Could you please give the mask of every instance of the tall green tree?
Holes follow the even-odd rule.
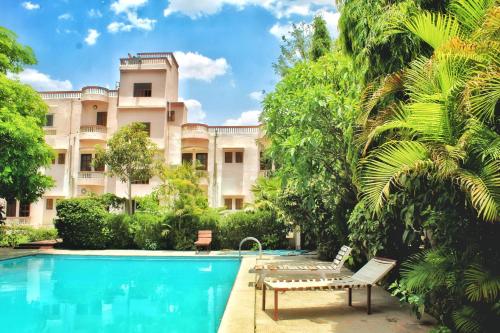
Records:
[[[156,145],[150,138],[143,123],[133,123],[119,129],[108,141],[106,149],[100,146],[96,146],[96,157],[94,161],[94,165],[106,165],[108,174],[116,177],[121,181],[127,184],[127,193],[128,197],[127,212],[132,214],[132,183],[135,181],[145,181],[150,179],[153,175],[156,167],[158,149]]]
[[[0,27],[0,197],[28,202],[32,202],[39,198],[47,189],[53,186],[53,179],[43,174],[42,169],[49,166],[53,157],[53,151],[45,142],[42,126],[45,124],[45,116],[48,108],[37,92],[30,87],[15,80],[11,80],[6,76],[7,72],[14,73],[18,72],[26,65],[35,64],[36,60],[31,49],[18,43],[16,35],[10,30]]]
[[[276,63],[272,64],[276,73],[282,77],[297,63],[309,59],[310,55],[312,28],[310,24],[301,23],[299,24],[293,24],[291,30],[288,35],[282,36],[281,52]]]
[[[332,45],[332,41],[329,33],[327,28],[325,20],[320,16],[315,16],[312,26],[313,28],[313,32],[311,44],[310,56],[313,61],[317,60],[331,51]]]
[[[354,172],[356,154],[353,141],[353,125],[357,116],[357,99],[359,95],[359,88],[351,61],[339,52],[334,52],[314,61],[298,62],[276,86],[274,91],[267,95],[263,103],[263,112],[261,118],[267,136],[271,142],[268,153],[270,158],[279,166],[277,173],[282,179],[282,187],[295,193],[289,193],[286,205],[296,212],[307,210],[309,215],[301,218],[295,215],[295,222],[300,223],[303,232],[308,231],[309,236],[324,245],[324,255],[329,256],[346,237],[346,215],[356,202],[356,194],[351,177]],[[301,209],[292,209],[296,204],[302,205]]]

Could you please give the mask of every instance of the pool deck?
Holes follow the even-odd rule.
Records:
[[[319,262],[314,257],[305,255],[297,256],[275,256],[265,255],[261,260],[255,256],[244,256],[219,328],[219,333],[244,333],[249,332],[270,333],[329,332],[342,333],[346,332],[367,333],[397,332],[406,333],[414,333],[427,332],[435,325],[435,321],[432,317],[425,315],[421,320],[417,320],[410,312],[408,306],[401,306],[398,300],[379,286],[372,289],[372,315],[366,315],[366,289],[353,290],[353,307],[347,306],[347,293],[343,291],[307,291],[289,292],[280,294],[279,322],[272,319],[273,299],[269,297],[265,312],[260,309],[262,292],[255,289],[256,275],[253,270],[255,264],[279,263],[294,264],[312,264]],[[171,256],[224,257],[223,252],[217,251],[206,253],[197,254],[193,251],[154,251],[132,250],[63,250],[57,249],[43,250],[17,250],[0,248],[0,259],[4,259],[36,254],[104,255],[135,256]],[[282,277],[294,278],[294,275],[283,275]],[[351,274],[346,268],[342,273]]]

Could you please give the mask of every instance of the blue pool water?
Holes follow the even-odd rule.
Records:
[[[72,256],[52,255],[38,255],[0,261],[0,327],[2,332],[98,333],[103,332],[137,333],[158,332],[216,332],[219,325],[240,264],[237,258],[177,258]]]

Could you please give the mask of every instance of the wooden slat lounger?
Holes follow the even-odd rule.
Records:
[[[265,280],[263,285],[262,310],[265,310],[266,294],[266,289],[270,289],[274,290],[274,320],[278,320],[278,292],[293,291],[310,291],[323,290],[348,289],[348,305],[352,306],[352,288],[367,288],[367,313],[371,315],[371,287],[380,281],[395,267],[396,261],[391,259],[381,258],[373,258],[352,276],[343,278],[314,280],[314,279],[281,281]]]
[[[255,265],[255,271],[259,274],[259,278],[257,282],[257,286],[261,286],[266,277],[275,273],[311,274],[318,274],[325,279],[325,274],[339,274],[346,260],[349,256],[352,250],[353,249],[348,246],[343,245],[339,251],[331,264],[311,265],[307,264],[301,265],[275,265],[271,264],[263,265]]]

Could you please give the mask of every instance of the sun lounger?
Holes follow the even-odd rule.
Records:
[[[283,281],[277,280],[265,280],[263,285],[262,308],[265,311],[266,293],[266,289],[274,290],[274,320],[278,320],[278,292],[293,291],[310,291],[325,290],[348,289],[348,305],[352,306],[352,288],[367,288],[367,313],[371,315],[371,287],[384,278],[396,265],[396,261],[391,259],[379,258],[373,258],[352,276],[348,277],[333,279],[323,279],[317,280],[313,279],[297,280],[287,280]]]
[[[323,278],[326,278],[326,274],[339,274],[346,260],[349,256],[352,250],[350,247],[343,245],[339,251],[331,264],[319,264],[311,265],[307,264],[301,265],[275,265],[271,264],[263,265],[255,265],[255,271],[260,275],[256,286],[261,287],[263,280],[268,276],[282,273],[305,274],[312,275],[310,274],[319,275]]]

